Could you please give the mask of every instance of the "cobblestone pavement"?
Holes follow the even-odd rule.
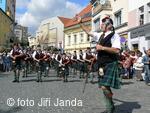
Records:
[[[13,74],[12,72],[8,73],[0,73],[0,113],[100,113],[105,110],[105,106],[103,102],[103,98],[102,91],[98,89],[98,86],[96,82],[93,84],[89,83],[86,86],[85,92],[84,94],[82,93],[83,85],[83,80],[78,77],[79,76],[73,77],[75,76],[70,75],[68,83],[63,83],[60,78],[56,78],[56,74],[57,73],[52,70],[51,69],[49,76],[44,78],[42,83],[39,83],[35,82],[36,78],[36,74],[30,74],[29,77],[25,78],[20,77],[20,83],[12,83],[13,78]],[[150,86],[146,86],[143,82],[138,82],[134,80],[123,80],[123,84],[121,89],[119,90],[113,90],[114,94],[114,100],[116,108],[116,113],[150,113]],[[41,99],[46,100],[43,102],[45,102],[43,106],[40,106],[40,101]],[[63,102],[67,100],[70,100],[71,104],[68,101],[67,105],[63,105]],[[59,106],[56,105],[56,103],[57,99],[61,100]],[[96,81],[96,77],[95,80]]]

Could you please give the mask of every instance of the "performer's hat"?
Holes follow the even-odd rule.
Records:
[[[111,18],[107,16],[108,17],[104,17],[102,20],[102,22],[106,24],[107,25],[112,24],[113,26],[113,20]]]

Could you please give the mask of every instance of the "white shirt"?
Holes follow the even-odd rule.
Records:
[[[13,50],[14,52],[13,48],[10,52],[10,55],[13,55]],[[22,50],[19,50],[19,53],[22,53]]]
[[[136,61],[133,66],[135,69],[136,70],[143,70],[143,68],[144,64],[142,62],[143,58],[142,57],[138,57]]]
[[[121,46],[120,37],[116,32],[113,37],[112,36],[111,41],[112,47],[116,48],[121,49]],[[98,42],[99,39],[102,34],[103,33],[91,32],[91,33],[94,37],[90,40],[93,41]],[[106,31],[104,38],[109,35],[112,31],[108,31],[107,33]]]
[[[84,51],[82,58],[85,59],[86,57],[86,53]],[[77,59],[80,60],[80,54],[77,54]]]
[[[34,60],[37,52],[38,51],[34,51],[32,55],[32,56]]]

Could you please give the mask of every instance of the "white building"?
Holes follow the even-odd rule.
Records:
[[[54,18],[50,18],[42,21],[36,33],[36,39],[37,37],[39,44],[43,47],[41,48],[45,48],[49,46],[53,46],[57,48],[63,49],[64,47],[64,24],[69,20],[68,18],[60,17],[52,17]]]
[[[128,44],[130,49],[138,49],[143,52],[143,47],[147,48],[146,49],[150,48],[150,29],[149,31],[150,27],[150,1],[148,0],[139,0],[137,3],[137,0],[128,0],[129,4],[128,22],[129,28],[128,36],[129,36],[128,40]]]

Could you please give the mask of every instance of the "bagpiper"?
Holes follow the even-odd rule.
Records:
[[[21,62],[23,54],[22,53],[21,46],[20,48],[19,43],[18,45],[17,43],[13,45],[13,48],[10,52],[10,57],[12,58],[13,66],[14,74],[14,78],[13,82],[19,82],[19,79],[21,67]]]
[[[99,83],[99,88],[101,88],[103,92],[106,105],[106,111],[102,112],[105,113],[114,113],[115,108],[112,97],[113,97],[113,94],[111,88],[119,89],[120,87],[119,62],[119,55],[121,47],[120,37],[116,32],[115,34],[115,30],[113,26],[113,22],[111,18],[109,17],[105,17],[104,19],[103,17],[100,27],[103,33],[91,32],[81,23],[82,21],[81,17],[80,19],[79,17],[78,20],[80,24],[82,29],[90,36],[95,39],[96,43],[97,41],[96,49],[98,53],[97,55],[99,75],[100,76]]]
[[[76,74],[77,74],[78,61],[77,60],[77,54],[75,50],[71,58],[72,65],[73,71],[74,76]]]
[[[44,54],[43,54],[41,49],[39,44],[37,47],[37,49],[38,50],[34,51],[33,55],[32,55],[34,60],[36,63],[36,67],[38,72],[37,75],[37,82],[42,82],[42,72],[44,72]]]
[[[80,73],[79,78],[83,78],[84,76],[85,71],[85,67],[84,62],[85,62],[83,58],[83,51],[81,50],[79,50],[79,53],[77,57],[78,62],[79,66],[78,66]]]
[[[69,59],[66,55],[66,53],[64,53],[63,52],[62,57],[60,61],[59,67],[61,68],[63,80],[64,82],[68,82],[69,70],[69,66],[70,60]]]

